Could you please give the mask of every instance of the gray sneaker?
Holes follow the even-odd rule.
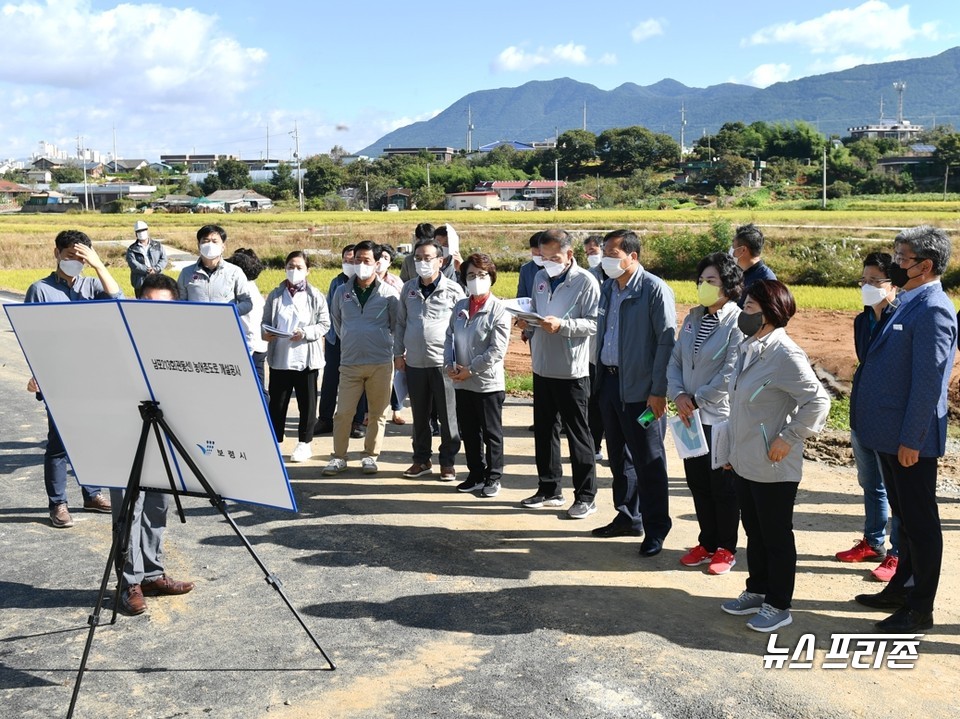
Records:
[[[764,604],[764,595],[747,591],[743,591],[736,599],[730,600],[721,604],[721,609],[726,612],[733,615],[743,615],[754,614],[760,611],[761,606]]]
[[[325,476],[332,476],[343,472],[347,467],[346,461],[339,458],[332,458],[321,472]]]
[[[568,511],[567,516],[572,519],[583,519],[596,512],[597,508],[594,502],[589,503],[581,501],[575,501]]]
[[[756,616],[752,618],[747,622],[746,626],[755,631],[767,633],[792,623],[792,617],[789,609],[778,609],[764,602]]]
[[[486,497],[488,498],[497,496],[500,493],[501,485],[498,480],[486,480],[480,493],[482,497]]]
[[[538,494],[521,500],[521,506],[528,508],[540,508],[545,506],[554,507],[564,506],[565,501],[561,493],[548,497]]]

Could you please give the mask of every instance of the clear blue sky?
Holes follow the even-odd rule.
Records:
[[[73,149],[82,134],[84,146],[111,152],[114,126],[119,157],[155,159],[166,152],[218,152],[254,158],[269,154],[287,160],[293,151],[292,132],[297,121],[303,156],[328,151],[335,143],[355,152],[392,129],[432,116],[471,91],[520,85],[530,80],[569,77],[609,90],[627,81],[647,86],[667,76],[695,88],[731,81],[759,86],[868,63],[933,55],[960,44],[960,2],[952,0],[842,2],[837,0],[656,3],[619,1],[518,3],[397,2],[177,1],[120,4],[101,0],[9,0],[0,10],[4,54],[0,82],[0,159],[29,156],[42,140]],[[909,87],[905,105],[909,117]]]

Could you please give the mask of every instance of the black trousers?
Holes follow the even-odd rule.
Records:
[[[454,465],[461,443],[461,438],[458,428],[459,415],[456,409],[456,399],[453,384],[442,367],[414,367],[407,365],[406,370],[406,377],[413,419],[412,438],[412,462],[423,464],[431,460],[432,452],[432,440],[431,417],[435,412],[439,419],[441,434],[439,449],[439,459],[441,467]]]
[[[739,505],[732,470],[712,469],[710,453],[702,456],[683,460],[688,488],[691,492],[700,529],[698,543],[710,552],[714,552],[721,547],[735,554],[737,546],[740,517]],[[708,445],[712,447],[712,426],[703,425]]]
[[[308,443],[312,441],[314,434],[315,419],[317,410],[317,383],[320,370],[280,370],[271,368],[269,375],[269,411],[277,443],[283,442],[286,416],[292,394],[295,390],[299,412],[298,441]]]
[[[539,481],[538,494],[550,497],[561,493],[562,474],[560,436],[561,420],[566,429],[569,448],[575,500],[592,503],[596,495],[595,454],[588,424],[589,378],[567,379],[546,378],[534,373],[533,378],[534,400],[535,452]]]
[[[334,413],[336,409],[339,383],[341,356],[341,342],[331,343],[325,341],[324,355],[325,363],[320,390],[320,395],[318,415],[318,421],[332,426]],[[356,413],[353,420],[355,424],[361,423],[367,411],[366,398],[364,394],[358,404]]]
[[[455,390],[457,419],[470,479],[478,481],[494,480],[501,481],[504,463],[502,417],[502,409],[505,397],[505,391],[482,393],[465,390]]]
[[[613,520],[615,524],[646,532],[646,538],[663,540],[673,526],[669,514],[668,478],[663,440],[664,422],[653,422],[645,430],[635,420],[646,409],[646,403],[623,403],[620,396],[619,376],[608,372],[600,365],[599,370],[599,398],[606,438],[609,463],[613,476],[613,500],[618,516]]]
[[[266,387],[265,372],[265,363],[267,352],[252,352],[252,359],[256,374],[258,378],[261,389],[266,399],[269,400]]]
[[[740,504],[741,519],[747,539],[746,551],[749,568],[746,589],[750,592],[765,595],[765,602],[780,610],[790,609],[795,583],[797,556],[793,526],[793,512],[799,482],[776,482],[772,483],[751,481],[734,473],[736,489]]]
[[[601,444],[604,434],[604,430],[602,416],[599,403],[597,368],[596,364],[590,362],[589,369],[590,386],[591,390],[588,407],[588,420],[595,453],[601,452]]]
[[[936,494],[938,458],[922,457],[912,467],[902,467],[896,455],[879,453],[880,465],[891,509],[894,516],[900,519],[900,545],[898,567],[889,584],[892,589],[907,592],[907,606],[920,612],[932,612],[941,573],[943,551],[943,538]],[[908,589],[905,584],[913,576],[914,586]]]

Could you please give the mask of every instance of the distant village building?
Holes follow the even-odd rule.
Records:
[[[219,190],[208,195],[205,199],[211,202],[222,203],[225,212],[244,211],[258,211],[271,209],[273,204],[271,199],[250,189],[238,189],[236,190]]]
[[[899,121],[893,120],[881,120],[880,123],[848,128],[851,137],[856,140],[861,139],[894,139],[903,144],[914,141],[925,128],[921,125],[914,125],[908,120]]]
[[[167,155],[160,155],[160,162],[168,166],[181,165],[185,166],[188,172],[197,173],[208,172],[214,169],[219,161],[230,159],[237,159],[234,155],[224,154],[225,155],[209,154],[169,154]]]
[[[388,157],[393,156],[417,156],[422,152],[426,152],[431,155],[438,161],[446,163],[451,162],[455,154],[454,148],[449,147],[401,147],[397,148],[384,148],[383,155]]]
[[[130,173],[135,172],[145,167],[149,167],[149,162],[145,159],[118,159],[107,162],[104,166],[107,172],[116,173]]]
[[[472,192],[465,192],[447,193],[445,196],[445,209],[450,210],[465,210],[482,209],[489,210],[501,208],[501,202],[500,197],[497,192],[491,191],[476,191]]]
[[[50,190],[32,194],[31,196],[21,208],[21,212],[28,213],[54,212],[61,213],[66,212],[71,209],[77,210],[80,209],[80,203],[78,198],[72,195],[57,192]]]

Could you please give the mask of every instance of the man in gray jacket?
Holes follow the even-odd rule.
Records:
[[[242,270],[223,259],[223,254],[227,240],[227,232],[219,225],[207,225],[198,229],[197,238],[200,257],[197,263],[186,267],[181,271],[177,283],[180,298],[191,302],[236,303],[238,314],[242,316],[250,312],[253,305],[248,288],[248,282]]]
[[[661,423],[657,421],[666,411],[667,367],[675,342],[676,321],[674,294],[663,281],[643,269],[639,262],[640,242],[636,234],[628,230],[617,230],[604,236],[603,271],[614,281],[605,283],[601,294],[598,325],[598,355],[599,395],[610,465],[613,475],[613,495],[617,516],[607,525],[593,531],[594,536],[607,537],[647,533],[639,551],[642,556],[654,556],[661,551],[664,539],[672,526],[668,504],[668,481]]]
[[[166,251],[161,243],[150,239],[148,226],[146,222],[141,220],[136,222],[134,227],[136,239],[128,248],[125,255],[125,259],[131,271],[130,280],[135,293],[139,297],[141,286],[147,276],[161,273],[168,263]]]
[[[414,250],[416,277],[406,282],[401,290],[394,341],[394,361],[396,370],[405,371],[413,418],[412,444],[413,448],[412,465],[403,473],[404,477],[413,478],[431,474],[432,436],[430,417],[436,410],[441,432],[439,455],[441,468],[440,481],[456,480],[455,459],[461,445],[456,418],[456,404],[453,383],[444,370],[444,342],[454,306],[465,296],[459,283],[441,274],[442,248],[434,238],[419,241]]]
[[[563,506],[560,437],[561,420],[566,429],[569,444],[575,501],[566,514],[571,518],[585,518],[596,511],[595,499],[596,491],[595,452],[588,422],[590,338],[596,331],[599,285],[592,274],[575,263],[571,235],[564,230],[554,229],[541,234],[539,245],[544,264],[534,279],[532,290],[533,311],[542,317],[536,328],[523,322],[517,322],[530,338],[533,368],[535,452],[539,480],[537,492],[520,503],[527,508]]]
[[[334,442],[333,457],[323,470],[323,475],[332,476],[345,470],[352,420],[359,399],[366,391],[369,420],[361,466],[363,473],[372,474],[378,471],[376,461],[380,452],[385,425],[385,411],[389,403],[393,376],[393,334],[396,323],[399,298],[395,289],[380,280],[376,271],[381,252],[378,244],[363,240],[354,247],[355,277],[334,291],[330,309],[331,321],[341,344],[341,359],[337,409],[334,418]]]

